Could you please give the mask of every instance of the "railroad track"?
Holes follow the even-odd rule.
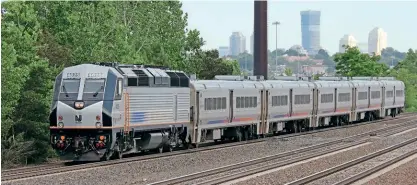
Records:
[[[303,132],[292,134],[287,134],[279,136],[264,138],[253,140],[208,146],[207,147],[184,150],[175,151],[167,153],[158,154],[135,157],[118,160],[99,162],[67,166],[58,165],[48,166],[44,166],[46,165],[25,168],[21,169],[14,169],[2,171],[2,182],[26,178],[46,175],[56,173],[60,173],[79,170],[84,169],[100,167],[108,166],[118,164],[159,158],[193,153],[197,152],[233,147],[243,145],[259,143],[264,142],[272,138],[279,138],[279,139],[295,137],[328,131],[338,129],[342,129],[361,125],[378,123],[385,122],[390,123],[388,122],[396,120],[409,121],[415,119],[416,116],[415,113],[406,113],[401,116],[396,118],[391,118],[369,122],[360,123],[347,125],[336,127],[325,128],[311,131],[307,132]],[[383,129],[394,128],[400,128],[406,125],[402,124],[385,128]],[[371,134],[379,130],[375,130],[373,131],[367,132],[367,134]]]
[[[362,172],[350,177],[343,180],[333,185],[346,185],[351,184],[358,181],[375,173],[385,168],[409,157],[413,155],[417,154],[417,149],[415,149],[413,150],[408,152],[393,159],[374,167],[366,171]]]
[[[188,184],[219,184],[248,176],[272,169],[277,168],[302,161],[339,151],[352,147],[368,143],[370,138],[377,132],[379,132],[379,136],[385,137],[408,129],[416,127],[417,123],[412,124],[404,127],[389,127],[377,130],[359,134],[345,138],[315,145],[291,151],[252,160],[230,165],[208,170],[174,178],[153,183],[150,185],[159,185],[183,183]],[[232,170],[240,169],[253,166],[259,166],[249,170],[219,177],[214,177],[207,181],[197,183],[194,181],[204,178],[226,172],[230,172]],[[273,161],[281,159],[280,161],[270,164],[267,163]],[[292,156],[298,156],[298,157],[287,159]],[[355,139],[361,139],[354,142]]]
[[[295,181],[285,184],[288,185],[299,185],[308,183],[319,179],[340,171],[348,168],[371,159],[382,155],[410,144],[416,142],[417,138],[413,138],[403,142],[396,145],[391,146],[375,152],[356,159],[342,164],[329,169],[325,170],[319,172]],[[343,181],[337,184],[348,184],[364,177],[371,174],[379,169],[382,169],[382,167],[387,166],[414,154],[417,152],[417,150],[412,150],[414,151],[409,152],[404,155],[400,156],[400,157],[376,167],[347,179]]]

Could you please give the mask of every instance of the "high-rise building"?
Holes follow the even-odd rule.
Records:
[[[375,55],[381,55],[381,51],[387,47],[387,33],[382,30],[384,29],[380,28],[377,27],[375,28],[369,32],[368,43],[368,50],[369,54],[371,54],[375,53]]]
[[[357,45],[359,49],[361,52],[362,53],[368,53],[368,43],[364,42],[362,42],[364,43],[360,42],[358,43],[357,44]]]
[[[230,43],[229,48],[230,46],[230,50],[229,54],[233,56],[236,56],[240,54],[240,53],[244,53],[246,50],[246,40],[245,36],[242,33],[238,32],[233,32],[231,36],[230,37]]]
[[[321,12],[319,11],[308,10],[306,11],[301,11],[300,13],[301,17],[301,21],[302,43],[302,47],[308,51],[309,55],[315,55],[320,49],[321,48],[320,43],[320,20]]]
[[[350,35],[346,34],[348,35],[345,35],[340,39],[339,44],[339,51],[340,53],[344,53],[345,51],[345,46],[356,47],[357,45],[357,41],[354,37],[354,36],[349,34]]]
[[[253,32],[251,36],[250,47],[250,51],[253,56],[254,52],[254,34]]]
[[[219,52],[219,57],[224,57],[229,55],[229,47],[225,46],[220,46],[218,50]]]

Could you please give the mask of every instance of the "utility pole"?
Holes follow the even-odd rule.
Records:
[[[278,56],[277,53],[277,49],[278,49],[277,45],[278,39],[277,40],[278,34],[277,33],[278,25],[280,25],[280,22],[278,21],[276,21],[271,24],[275,25],[276,29],[276,35],[275,33],[276,37],[276,44],[275,59],[276,67],[276,71],[278,71],[277,56]]]

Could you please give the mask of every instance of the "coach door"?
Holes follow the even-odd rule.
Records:
[[[368,89],[368,95],[367,93],[368,97],[368,108],[370,108],[371,100],[371,91],[369,86]]]
[[[234,99],[233,94],[233,90],[230,90],[229,93],[229,123],[233,122],[233,121],[234,113],[233,115],[234,108],[233,101]]]
[[[352,103],[351,108],[351,112],[350,121],[356,120],[356,112],[357,100],[356,102],[357,98],[357,88],[352,88],[352,97],[351,101]]]
[[[338,98],[337,89],[336,87],[334,90],[334,112],[337,112],[337,102]]]
[[[381,99],[381,104],[380,113],[380,117],[384,117],[385,115],[385,101],[386,99],[385,92],[386,94],[385,89],[386,87],[384,86],[380,89],[382,89],[382,97],[380,97]]]
[[[269,131],[268,117],[269,107],[269,90],[266,90],[264,96],[265,100],[265,104],[264,109],[265,109],[264,114],[264,130],[263,128],[264,134],[267,134]]]
[[[312,120],[310,124],[310,127],[317,127],[317,125],[316,125],[318,117],[317,118],[318,110],[318,98],[319,92],[318,88],[315,87],[313,90],[313,105]]]
[[[260,123],[258,128],[259,130],[258,129],[258,134],[263,134],[264,130],[264,126],[265,114],[265,103],[264,90],[262,90],[260,91],[261,101],[261,110]]]
[[[293,97],[293,89],[290,89],[289,98],[290,102],[289,100],[289,116],[292,117],[293,113],[293,104],[294,106]]]
[[[196,92],[196,97],[195,102],[196,100],[195,107],[192,107],[192,108],[195,113],[195,117],[193,119],[193,125],[192,132],[193,130],[192,136],[193,134],[192,143],[196,143],[198,140],[197,141],[198,135],[198,128],[200,108],[200,96],[202,96],[203,95],[199,93],[201,92]]]
[[[396,88],[394,85],[393,90],[393,94],[392,92],[393,96],[393,105],[397,104],[396,103],[396,98],[395,91],[396,93]]]

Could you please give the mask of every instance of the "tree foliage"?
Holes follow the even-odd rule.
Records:
[[[209,79],[218,74],[240,74],[238,63],[234,61],[218,59],[218,51],[202,51],[203,41],[198,30],[187,30],[187,23],[188,15],[181,10],[182,4],[178,1],[155,1],[113,2],[99,1],[85,2],[67,1],[23,2],[7,1],[2,3],[2,60],[2,131],[2,164],[6,167],[21,163],[30,163],[43,161],[53,155],[49,146],[48,116],[52,92],[53,80],[62,68],[66,66],[102,61],[109,62],[152,64],[165,66],[190,73],[196,73],[200,78]]]
[[[406,88],[405,92],[406,98],[405,104],[406,104],[407,111],[417,111],[417,51],[413,51],[412,49],[409,49],[404,60],[402,61],[392,70],[390,75],[394,76],[399,80],[403,81],[405,84]]]
[[[293,74],[292,69],[290,68],[285,68],[284,74],[287,76],[292,76]]]
[[[334,60],[336,63],[336,73],[340,75],[349,77],[358,76],[382,76],[387,73],[388,67],[384,64],[378,62],[380,57],[375,55],[371,56],[370,55],[361,53],[359,49],[355,47],[346,46],[346,53],[338,53],[334,55]]]
[[[357,76],[394,76],[398,80],[404,81],[405,87],[405,92],[406,98],[405,105],[407,111],[417,111],[417,51],[414,51],[411,49],[406,53],[405,58],[396,65],[393,69],[389,70],[387,66],[382,62],[378,62],[380,58],[379,56],[370,56],[367,54],[361,54],[356,47],[347,47],[345,53],[339,53],[334,56],[336,63],[337,74],[350,77]]]

